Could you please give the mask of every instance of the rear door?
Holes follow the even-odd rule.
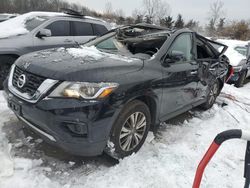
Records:
[[[94,35],[99,36],[101,36],[108,32],[108,30],[104,25],[96,24],[92,24],[94,33]]]
[[[57,47],[71,47],[75,45],[71,30],[70,22],[66,20],[58,20],[56,21],[55,21],[46,26],[45,29],[49,29],[50,30],[52,35],[49,37],[45,37],[41,38],[35,37],[34,40],[34,48],[35,46],[36,50],[39,50]]]
[[[162,83],[163,91],[163,95],[161,107],[161,114],[163,120],[165,115],[165,117],[174,112],[183,109],[188,106],[195,102],[197,94],[196,93],[198,81],[198,65],[194,58],[193,48],[194,42],[192,33],[183,33],[176,37],[176,38],[172,44],[166,55],[163,69],[163,79]],[[172,62],[172,56],[177,56]]]
[[[77,43],[82,44],[90,40],[90,39],[95,37],[94,31],[91,23],[80,21],[72,21],[72,28],[74,37],[74,41]]]

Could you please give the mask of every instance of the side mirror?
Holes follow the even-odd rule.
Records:
[[[41,29],[37,34],[36,36],[39,38],[48,37],[52,36],[51,30],[47,29]]]
[[[179,61],[185,61],[185,57],[183,52],[179,51],[171,51],[166,57],[163,64],[165,66],[170,66],[168,65]]]

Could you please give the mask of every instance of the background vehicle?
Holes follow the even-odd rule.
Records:
[[[231,83],[235,84],[236,87],[241,87],[244,85],[245,79],[249,77],[250,76],[250,72],[249,70],[250,66],[249,64],[246,60],[247,56],[247,46],[248,42],[244,41],[219,39],[215,41],[217,41],[227,45],[228,46],[228,50],[225,53],[225,54],[229,59],[230,63],[232,66],[234,70],[234,74],[233,75],[229,81],[229,83]]]
[[[2,84],[8,73],[10,67],[18,57],[27,53],[40,50],[57,47],[71,47],[79,43],[83,43],[96,36],[102,35],[107,32],[110,28],[109,24],[101,20],[93,18],[75,14],[56,13],[48,12],[29,12],[31,13],[24,14],[10,20],[0,23],[0,89],[2,88]]]
[[[159,123],[200,105],[205,109],[211,108],[222,88],[228,71],[228,63],[222,56],[227,48],[225,45],[209,40],[187,29],[177,30],[178,31],[160,30],[136,25],[123,27],[112,31],[78,48],[54,49],[28,54],[20,57],[12,67],[9,78],[5,83],[5,89],[7,93],[9,106],[21,120],[38,133],[47,141],[53,143],[74,154],[88,156],[99,155],[104,151],[116,158],[124,157],[138,151],[143,144],[150,129],[154,130]],[[212,47],[211,43],[223,47],[220,52]],[[57,58],[62,59],[55,64]]]
[[[248,43],[247,50],[247,59],[249,65],[250,62],[250,43]]]
[[[0,14],[0,22],[2,22],[12,18],[14,18],[18,15],[16,14]]]

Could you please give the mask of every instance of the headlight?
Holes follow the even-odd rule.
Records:
[[[56,88],[49,96],[50,97],[65,97],[74,98],[93,99],[99,99],[104,98],[110,95],[118,86],[118,84],[116,83],[99,83],[79,82],[67,82],[65,81]]]

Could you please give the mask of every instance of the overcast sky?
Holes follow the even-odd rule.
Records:
[[[186,21],[190,19],[198,20],[201,24],[205,24],[207,21],[207,14],[209,10],[210,3],[215,1],[209,0],[164,0],[168,2],[171,8],[171,15],[175,17],[179,13],[181,13]],[[131,16],[134,9],[140,9],[142,6],[142,0],[67,0],[69,2],[77,2],[90,8],[100,12],[105,10],[105,5],[107,1],[109,1],[112,3],[113,9],[122,9],[127,16]],[[236,20],[245,19],[250,20],[250,0],[222,0],[224,3],[224,8],[226,13],[225,17],[229,20]]]

